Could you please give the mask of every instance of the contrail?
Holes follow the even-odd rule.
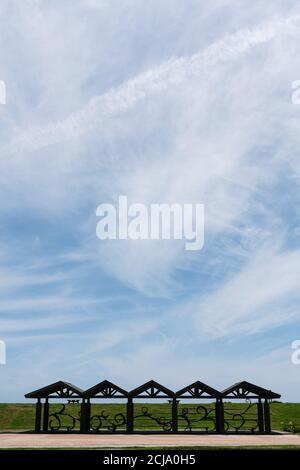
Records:
[[[278,20],[266,23],[252,30],[244,29],[236,33],[226,36],[222,39],[215,42],[202,51],[187,57],[173,58],[154,68],[133,78],[101,95],[95,96],[80,110],[70,115],[64,120],[44,126],[34,128],[21,134],[14,139],[13,150],[23,150],[27,151],[34,150],[78,136],[102,124],[110,117],[122,114],[131,109],[140,101],[155,94],[167,89],[171,86],[176,86],[192,77],[199,76],[204,70],[218,64],[233,60],[255,47],[269,41],[279,35],[295,31],[299,25],[300,15],[295,15],[282,20]]]

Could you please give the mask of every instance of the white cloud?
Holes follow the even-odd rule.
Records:
[[[278,35],[289,33],[295,33],[300,16],[295,15],[282,20],[273,21],[265,24],[253,30],[242,30],[217,41],[204,50],[189,57],[173,58],[157,67],[129,80],[124,84],[110,90],[102,95],[93,97],[83,109],[72,114],[63,121],[34,129],[14,137],[13,148],[15,152],[22,151],[35,150],[39,148],[79,136],[86,131],[102,126],[105,120],[109,117],[127,112],[138,102],[152,95],[182,83],[192,78],[199,77],[209,68],[217,64],[235,59],[255,47],[269,41]]]
[[[265,249],[255,254],[242,269],[208,295],[196,296],[184,304],[176,315],[183,316],[193,320],[193,324],[197,327],[202,337],[238,337],[242,335],[249,335],[287,323],[299,321],[300,311],[297,307],[299,300],[298,286],[300,281],[300,254],[299,250],[284,253],[280,253]]]
[[[75,325],[79,323],[85,323],[92,318],[87,319],[87,317],[80,316],[80,317],[73,315],[72,317],[68,317],[65,315],[49,315],[45,318],[39,317],[35,319],[31,318],[27,319],[0,319],[0,327],[1,335],[6,337],[9,335],[13,335],[23,333],[30,331],[39,330],[59,329],[68,325]],[[99,318],[95,316],[94,319]]]
[[[299,225],[298,150],[299,110],[290,104],[290,83],[299,77],[299,22],[296,2],[254,2],[216,1],[210,6],[194,0],[137,2],[126,0],[113,11],[112,2],[91,2],[50,3],[27,1],[1,3],[0,38],[7,47],[0,55],[0,75],[7,83],[10,100],[1,111],[0,209],[2,216],[1,272],[3,321],[12,342],[5,371],[8,398],[14,395],[16,374],[30,389],[63,377],[84,386],[108,375],[134,386],[141,382],[135,377],[156,378],[176,387],[179,370],[181,387],[195,377],[222,387],[242,377],[273,387],[277,392],[282,365],[275,353],[267,358],[258,350],[255,363],[246,363],[250,351],[256,350],[257,338],[275,334],[273,348],[279,347],[274,327],[285,325],[291,336],[298,321],[299,253],[293,225]],[[127,194],[131,202],[198,202],[206,205],[206,241],[204,249],[194,257],[186,253],[180,243],[101,243],[95,237],[95,208],[102,202],[114,202],[120,194]],[[214,346],[224,340],[222,352],[208,357],[207,348]],[[93,323],[82,322],[76,326],[80,315]],[[297,383],[295,372],[287,387]],[[58,329],[66,335],[59,336],[54,326],[57,318]],[[31,379],[27,378],[28,363],[31,367]],[[14,332],[13,319],[18,318]]]

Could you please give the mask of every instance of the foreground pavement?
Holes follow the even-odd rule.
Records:
[[[179,434],[177,435],[134,434],[130,435],[122,434],[87,435],[81,434],[53,434],[7,433],[0,433],[0,448],[75,448],[103,448],[150,447],[163,447],[168,446],[172,447],[189,446],[296,446],[300,446],[300,435],[296,435],[288,433],[281,433],[270,435],[186,435]]]

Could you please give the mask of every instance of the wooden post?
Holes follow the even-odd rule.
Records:
[[[86,405],[86,423],[85,428],[86,432],[90,432],[90,428],[91,412],[91,407],[90,398],[88,398]]]
[[[215,411],[216,427],[216,431],[217,433],[221,432],[219,430],[220,427],[219,422],[219,406],[218,399],[216,399],[215,406]]]
[[[39,397],[36,403],[35,418],[35,432],[40,432],[41,428],[41,421],[42,407],[41,400]]]
[[[178,432],[178,407],[178,403],[176,398],[173,398],[172,401],[172,432]]]
[[[261,398],[259,398],[257,403],[257,407],[258,423],[258,428],[259,432],[263,433],[264,431],[264,419],[263,406],[261,400]]]
[[[48,430],[49,412],[49,404],[48,399],[47,397],[44,404],[43,421],[43,432],[47,432]]]
[[[215,407],[216,421],[216,432],[219,433],[224,433],[224,406],[222,400],[223,399],[216,399]]]
[[[80,432],[86,432],[87,430],[87,420],[86,418],[87,408],[84,398],[81,403],[80,412]]]
[[[270,414],[270,410],[269,403],[267,399],[265,399],[264,406],[264,421],[265,433],[270,433],[271,431],[271,425]]]
[[[133,416],[134,406],[132,397],[128,397],[127,404],[127,413],[126,428],[126,432],[131,433],[129,432],[133,432],[134,428],[134,414]]]

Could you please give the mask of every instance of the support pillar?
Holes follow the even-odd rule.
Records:
[[[178,432],[178,402],[176,398],[173,398],[172,401],[172,432]]]
[[[81,403],[80,412],[80,432],[84,433],[89,431],[89,428],[87,418],[88,405],[85,401],[84,398]]]
[[[131,433],[129,432],[133,432],[134,428],[134,413],[133,415],[134,406],[132,397],[128,397],[127,406],[127,413],[126,428],[126,432]]]
[[[47,397],[44,404],[43,421],[43,432],[47,432],[48,430],[49,412],[49,404],[48,399]]]
[[[224,406],[223,404],[222,399],[217,399],[215,404],[216,424],[216,432],[219,433],[224,433],[225,426],[224,425]]]
[[[260,433],[263,433],[264,431],[264,420],[263,405],[261,399],[262,398],[259,398],[257,404],[258,425],[258,429]]]
[[[89,432],[90,432],[90,428],[91,412],[91,406],[90,399],[88,399],[86,405],[86,431]]]
[[[265,399],[264,406],[264,421],[265,433],[270,433],[271,431],[271,427],[270,412],[270,408],[269,403],[267,399]]]
[[[41,423],[42,407],[41,400],[39,397],[36,403],[35,416],[35,432],[40,432],[41,428]]]

